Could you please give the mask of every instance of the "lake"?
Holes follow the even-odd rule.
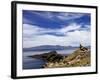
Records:
[[[28,57],[29,56],[39,54],[50,52],[52,50],[47,50],[49,51],[46,50],[44,51],[23,51],[23,69],[38,69],[42,68],[42,67],[46,62],[41,59],[39,59]],[[75,47],[74,49],[62,50],[56,50],[58,54],[66,55],[71,54],[74,50],[75,52]]]

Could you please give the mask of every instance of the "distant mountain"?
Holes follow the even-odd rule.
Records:
[[[23,48],[23,51],[36,51],[49,50],[60,50],[69,49],[76,48],[78,47],[66,46],[54,45],[42,45],[44,46],[39,46],[28,48]]]

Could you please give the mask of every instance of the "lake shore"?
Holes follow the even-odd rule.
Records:
[[[41,58],[37,57],[39,58],[34,57],[34,58],[31,56],[37,55],[44,54],[42,53],[47,53],[53,50],[48,50],[50,51],[47,50],[43,51],[45,50],[42,51],[27,51],[23,52],[23,69],[39,69],[43,68],[43,64],[44,66],[47,62]],[[73,52],[74,51],[76,50],[74,49],[69,49],[65,50],[66,49],[62,50],[56,50],[58,54],[61,54],[62,56],[66,56]]]
[[[80,48],[76,49],[74,52],[69,55],[65,56],[61,56],[63,55],[57,53],[56,51],[52,51],[50,52],[37,55],[30,56],[34,58],[35,56],[35,58],[39,58],[44,60],[47,62],[42,66],[45,68],[55,68],[59,67],[57,68],[62,67],[76,67],[81,66],[79,67],[84,66],[90,66],[91,64],[89,63],[91,63],[90,59],[91,61],[90,56],[90,49],[83,47],[82,49]]]

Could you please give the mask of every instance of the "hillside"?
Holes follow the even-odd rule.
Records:
[[[84,66],[90,66],[91,65],[90,62],[91,64],[90,54],[90,50],[89,49],[84,47],[80,45],[80,48],[79,48],[71,54],[67,56],[64,56],[62,60],[61,58],[59,61],[54,62],[52,61],[53,62],[48,61],[45,65],[42,66],[45,68],[51,68],[64,67],[71,67]]]

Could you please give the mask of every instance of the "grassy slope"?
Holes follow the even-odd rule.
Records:
[[[90,56],[90,51],[82,51],[79,49],[77,49],[77,50],[73,52],[73,53],[68,56],[63,58],[63,59],[58,62],[49,62],[45,65],[43,66],[46,68],[51,68],[64,67],[72,67],[85,66],[90,66],[90,61],[91,63],[90,59],[91,61]]]

